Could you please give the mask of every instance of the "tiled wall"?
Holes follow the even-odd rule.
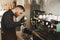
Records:
[[[44,11],[45,9],[46,13],[51,13],[56,15],[60,15],[60,0],[45,0],[44,7]]]
[[[0,10],[4,9],[8,9],[12,7],[14,5],[12,4],[14,0],[0,0]]]

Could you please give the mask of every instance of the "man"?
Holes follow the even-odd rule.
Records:
[[[2,29],[3,33],[2,32],[3,36],[2,34],[2,40],[17,40],[16,33],[16,27],[20,26],[21,24],[20,25],[22,19],[23,20],[22,18],[19,22],[14,22],[13,17],[13,16],[17,17],[22,15],[25,10],[23,6],[19,5],[18,6],[14,7],[16,8],[10,9],[3,14],[1,24]]]

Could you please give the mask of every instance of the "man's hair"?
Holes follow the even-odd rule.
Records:
[[[15,7],[14,8],[18,7],[22,9],[23,9],[24,13],[25,12],[25,8],[21,5],[18,5]]]

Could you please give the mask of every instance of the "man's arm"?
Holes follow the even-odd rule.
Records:
[[[11,16],[5,16],[4,20],[5,19],[4,21],[6,28],[14,28],[21,25],[21,23],[24,17],[18,22],[14,22],[10,17]]]

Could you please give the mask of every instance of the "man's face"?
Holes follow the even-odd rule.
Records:
[[[19,16],[23,14],[23,9],[17,8],[17,10],[15,14],[15,16]]]

